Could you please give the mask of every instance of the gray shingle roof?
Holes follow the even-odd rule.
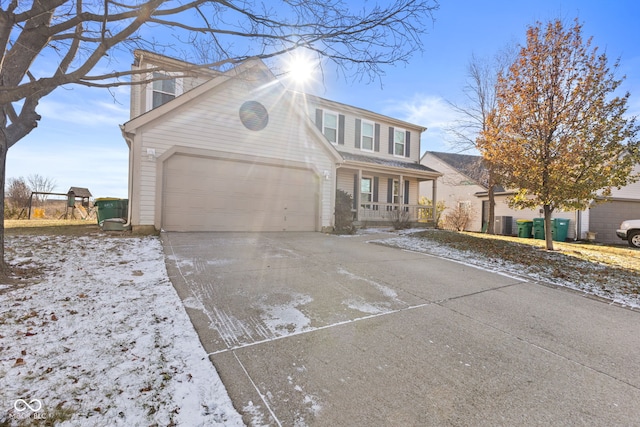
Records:
[[[398,160],[380,158],[372,156],[363,155],[344,152],[339,152],[345,160],[348,160],[369,163],[378,165],[399,168],[403,168],[411,170],[432,173],[439,173],[436,171],[419,163],[405,162]]]
[[[489,173],[481,156],[452,153],[438,152],[430,152],[428,153],[438,158],[460,172],[473,180],[478,184],[486,188],[488,187]],[[504,191],[503,187],[499,185],[495,187],[497,191]]]

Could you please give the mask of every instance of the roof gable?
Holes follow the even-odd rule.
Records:
[[[481,156],[452,153],[438,152],[427,152],[442,161],[460,173],[469,178],[482,187],[487,188],[488,182],[488,171],[484,164],[483,160]]]
[[[488,189],[489,177],[489,172],[482,157],[477,155],[471,155],[454,153],[438,152],[426,152],[425,155],[429,154],[437,158],[448,165],[459,173],[465,176],[483,188]],[[495,186],[496,191],[504,191],[503,187],[499,185]]]
[[[123,124],[123,130],[126,132],[131,132],[140,127],[167,114],[197,98],[202,95],[212,91],[219,90],[227,82],[233,79],[244,79],[248,82],[255,83],[260,81],[264,84],[271,83],[282,85],[264,63],[258,59],[250,59],[198,86],[193,89],[183,93],[175,98],[158,107],[140,115]]]

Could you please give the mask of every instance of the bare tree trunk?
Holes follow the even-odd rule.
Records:
[[[0,282],[2,282],[9,277],[10,272],[8,266],[5,262],[5,250],[4,252],[5,244],[5,230],[4,226],[5,194],[6,166],[6,159],[8,150],[6,136],[0,131],[0,198],[2,199],[2,203],[0,207]]]
[[[488,185],[488,196],[489,208],[487,229],[486,232],[491,235],[495,235],[495,174],[491,165],[489,165],[488,170],[489,174]]]
[[[550,205],[543,205],[544,213],[544,228],[545,232],[546,250],[554,250],[552,235],[551,215],[553,211]]]
[[[489,186],[488,193],[488,202],[489,204],[486,233],[491,235],[495,234],[495,201],[494,188]]]

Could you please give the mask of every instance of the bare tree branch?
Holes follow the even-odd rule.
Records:
[[[168,50],[175,53],[185,49],[184,59],[195,54],[204,61],[175,70],[186,75],[197,67],[220,70],[251,57],[265,59],[277,57],[302,47],[333,63],[347,78],[375,80],[384,75],[384,65],[408,61],[412,55],[422,49],[422,40],[438,6],[437,0],[388,0],[382,4],[365,3],[354,8],[345,0],[187,0],[183,2],[164,0],[9,0],[0,4],[0,196],[3,196],[7,150],[37,127],[40,117],[37,111],[39,101],[61,86],[72,84],[105,88],[149,82],[146,76],[139,80],[133,77],[143,72],[104,67],[119,51],[148,50],[163,54]],[[0,222],[0,261],[3,257],[4,231]],[[193,52],[194,45],[214,52]],[[0,207],[0,221],[4,215]]]

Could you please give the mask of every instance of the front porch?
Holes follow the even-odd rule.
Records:
[[[385,203],[368,203],[361,205],[359,209],[353,209],[355,225],[359,227],[378,226],[393,226],[399,224],[405,224],[411,227],[419,227],[430,228],[435,226],[432,206],[424,205],[416,205]]]
[[[419,183],[425,181],[431,181],[433,198],[435,201],[437,192],[437,179],[441,174],[420,164],[401,161],[342,154],[348,159],[337,170],[337,188],[351,195],[353,204],[352,208],[353,218],[357,226],[372,226],[399,225],[431,227],[435,225],[437,212],[432,205],[419,205]]]

